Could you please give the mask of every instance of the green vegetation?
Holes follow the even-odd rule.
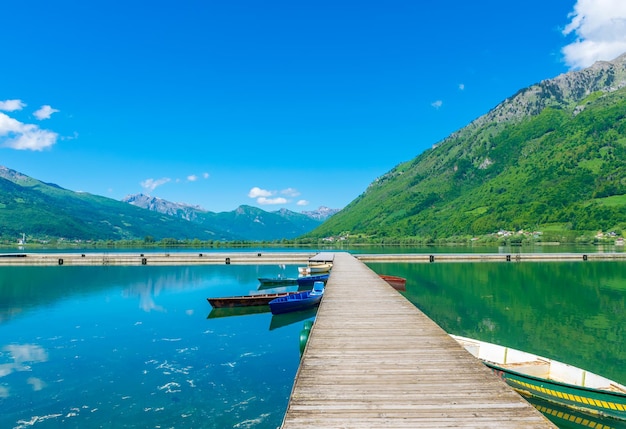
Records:
[[[484,237],[499,231],[526,231],[526,237],[541,241],[592,242],[598,231],[620,233],[626,229],[626,148],[623,143],[626,139],[626,89],[607,94],[595,93],[585,99],[585,108],[576,114],[572,103],[546,108],[535,116],[527,116],[516,122],[487,123],[481,127],[462,130],[409,162],[401,164],[371,184],[367,190],[347,207],[312,232],[307,237],[366,236],[371,240],[432,242],[453,237],[461,241],[471,237]]]
[[[24,181],[4,177],[0,178],[0,239],[14,244],[25,232],[29,241],[34,238],[40,241],[59,240],[67,241],[82,240],[125,240],[139,237],[152,236],[160,240],[166,237],[176,237],[181,240],[197,238],[205,240],[230,240],[238,237],[221,231],[212,230],[206,226],[200,225],[133,206],[129,204],[107,198],[84,193],[77,193],[31,179]]]

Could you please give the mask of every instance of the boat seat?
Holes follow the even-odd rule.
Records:
[[[324,289],[324,283],[320,281],[316,281],[313,286],[312,293],[315,294],[319,294],[323,293]]]
[[[529,362],[509,363],[501,366],[511,370],[519,372],[533,376],[543,378],[549,378],[550,370],[550,363],[545,361],[531,361]]]

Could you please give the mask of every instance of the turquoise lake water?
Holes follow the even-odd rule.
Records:
[[[272,428],[280,425],[299,363],[299,336],[304,320],[295,321],[287,315],[279,317],[268,312],[243,316],[208,318],[212,308],[205,299],[210,296],[236,295],[257,292],[257,277],[277,275],[277,271],[297,271],[297,267],[250,266],[137,267],[2,267],[0,274],[0,428],[55,428],[59,427],[94,428],[164,428],[175,427],[204,428]]]
[[[259,293],[258,277],[297,276],[297,266],[262,265],[258,266],[200,266],[0,267],[0,428],[273,428],[280,427],[299,362],[299,336],[305,321],[314,319],[315,312],[277,316],[270,313],[244,314],[212,310],[206,297]],[[574,263],[370,264],[376,272],[407,277],[406,297],[449,332],[501,343],[551,357],[558,358],[626,383],[626,266],[615,262]]]

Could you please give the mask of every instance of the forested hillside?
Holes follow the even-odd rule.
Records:
[[[234,236],[221,231],[212,230],[205,226],[190,223],[182,220],[129,205],[125,203],[107,198],[90,194],[73,192],[53,184],[44,183],[4,167],[0,167],[0,237],[13,242],[24,234],[29,238],[45,239],[50,238],[62,238],[68,240],[112,240],[153,238],[158,240],[164,238],[215,240],[232,239]]]
[[[315,237],[358,234],[370,237],[413,237],[423,239],[491,234],[500,230],[517,231],[522,230],[547,234],[578,236],[599,231],[622,233],[626,225],[626,55],[612,62],[604,62],[582,71],[569,73],[522,90],[487,114],[409,162],[402,163],[372,183],[365,192],[344,209],[308,236]]]

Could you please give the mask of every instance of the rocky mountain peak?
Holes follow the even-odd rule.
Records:
[[[470,134],[489,123],[515,123],[529,116],[537,115],[547,107],[571,108],[575,114],[584,109],[584,104],[578,104],[593,93],[598,92],[607,93],[615,91],[626,86],[626,53],[611,61],[599,61],[587,68],[568,72],[551,79],[547,79],[523,89],[503,101],[486,114],[478,118],[462,129],[450,135],[446,140],[453,139]]]
[[[0,166],[0,177],[11,181],[14,182],[24,181],[30,179],[29,177],[25,175],[14,170],[8,168],[4,166]]]
[[[180,217],[187,220],[194,220],[197,216],[197,212],[205,212],[207,211],[198,206],[194,206],[182,203],[175,203],[140,193],[140,194],[129,195],[122,199],[122,201],[136,206],[160,213]]]

